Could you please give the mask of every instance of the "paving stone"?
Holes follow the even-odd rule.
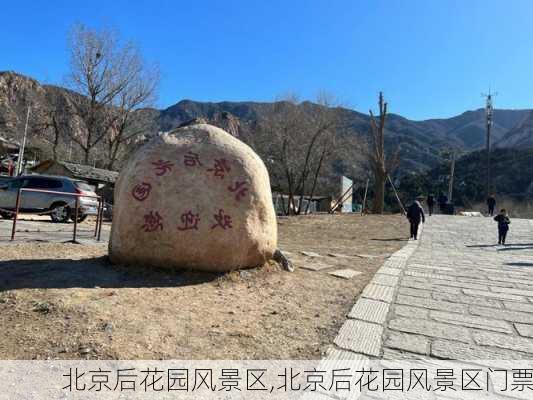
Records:
[[[399,316],[411,318],[429,319],[429,312],[430,310],[422,308],[403,305],[396,304],[394,307],[394,312],[395,316]]]
[[[454,360],[502,360],[523,359],[527,359],[528,355],[519,355],[515,352],[506,350],[496,349],[458,342],[438,339],[432,342],[430,355],[438,358]]]
[[[508,302],[504,301],[503,303],[505,308],[513,311],[517,311],[528,312],[533,313],[533,304],[522,303],[518,302]]]
[[[526,300],[523,296],[519,296],[510,294],[500,293],[496,293],[488,291],[484,291],[468,289],[463,289],[464,294],[472,296],[478,296],[491,298],[503,300],[522,301]]]
[[[398,276],[401,274],[401,270],[397,268],[392,268],[383,266],[376,272],[379,274],[385,274],[389,275]]]
[[[394,294],[394,288],[387,286],[378,285],[371,283],[366,286],[362,293],[362,297],[368,298],[376,300],[380,300],[388,303],[392,302]]]
[[[356,257],[370,259],[383,257],[382,255],[378,255],[362,254],[355,254]]]
[[[425,264],[414,263],[414,262],[409,264],[409,268],[415,268],[429,270],[433,270],[448,271],[452,272],[456,269],[449,267],[437,266],[429,264],[423,265]]]
[[[532,285],[533,287],[533,280],[531,280],[532,276],[528,277],[531,279],[523,278],[517,278],[513,277],[513,278],[505,276],[498,275],[496,276],[490,276],[490,274],[487,278],[488,280],[493,281],[509,283],[526,284]]]
[[[460,277],[458,277],[455,279],[459,282],[465,283],[469,285],[471,284],[480,285],[490,286],[495,287],[495,286],[506,287],[510,288],[514,287],[514,284],[512,283],[503,282],[489,281],[485,279],[476,279]],[[475,288],[471,287],[465,287],[467,288],[476,290]]]
[[[529,324],[525,324],[515,323],[514,325],[520,335],[526,337],[533,338],[533,325]]]
[[[403,332],[418,334],[433,337],[455,340],[468,343],[472,340],[470,340],[469,330],[463,327],[426,320],[400,317],[401,318],[395,318],[388,322],[388,327],[391,329]]]
[[[346,320],[334,341],[337,346],[343,349],[371,356],[379,356],[381,351],[383,328],[381,325],[371,323],[357,320]]]
[[[511,294],[522,296],[533,296],[533,290],[528,290],[512,288],[492,287],[491,286],[491,290],[494,292],[500,293]]]
[[[452,281],[456,279],[455,277],[445,275],[441,274],[436,274],[426,273],[410,270],[405,271],[405,275],[416,277],[426,278],[437,279],[448,280]]]
[[[386,347],[399,350],[408,351],[414,353],[426,355],[429,351],[429,347],[430,341],[427,337],[418,335],[390,331],[387,335],[384,345]]]
[[[416,297],[432,298],[431,297],[432,292],[428,290],[415,289],[411,288],[400,287],[398,293],[402,295],[406,295]]]
[[[383,352],[382,359],[388,361],[393,361],[414,360],[425,360],[429,358],[421,354],[405,351],[384,347]],[[385,399],[389,400],[392,398],[388,396]],[[398,363],[395,363],[396,367],[398,367]],[[390,392],[391,394],[394,392]],[[406,398],[404,397],[402,400]],[[405,365],[404,363],[401,364]],[[418,363],[415,364],[418,365]],[[405,392],[404,395],[405,397]]]
[[[301,251],[301,254],[306,256],[309,257],[315,258],[322,257],[321,255],[315,252],[307,251]]]
[[[446,286],[458,288],[463,288],[479,290],[488,290],[488,286],[486,285],[479,284],[468,282],[469,283],[449,280],[432,279],[430,283],[441,286]]]
[[[511,325],[507,322],[495,319],[479,317],[470,315],[444,312],[442,311],[430,311],[429,315],[431,319],[441,322],[473,328],[506,333],[514,333]]]
[[[533,324],[533,313],[529,313],[517,311],[513,311],[501,309],[496,309],[487,307],[471,306],[469,310],[471,314],[481,316],[500,319],[513,322],[517,322],[529,324]]]
[[[436,300],[410,296],[402,295],[398,295],[395,303],[431,309],[447,311],[451,311],[459,313],[467,313],[467,306],[462,304]]]
[[[396,276],[387,275],[383,274],[376,274],[372,280],[371,283],[377,284],[385,286],[390,286],[394,287],[398,284],[399,278]]]
[[[528,353],[533,354],[533,340],[526,338],[497,333],[478,331],[473,331],[472,336],[476,344],[482,346],[488,346]]]
[[[367,366],[369,361],[369,357],[367,356],[349,351],[337,349],[332,347],[328,351],[325,357],[321,360],[317,369],[322,370],[331,371],[335,369],[339,369],[348,367],[353,368],[363,368]]]
[[[299,267],[301,268],[313,271],[318,271],[329,268],[331,268],[334,266],[328,264],[313,262],[308,262],[304,264]]]
[[[500,301],[491,298],[481,297],[466,296],[462,294],[453,294],[435,291],[433,294],[433,298],[436,300],[447,301],[457,303],[490,307],[497,308],[503,308]]]
[[[437,292],[442,292],[456,294],[461,294],[460,288],[453,287],[433,284],[432,283],[419,281],[414,279],[405,278],[401,280],[400,285],[403,287],[413,288],[417,289],[430,290]]]
[[[363,298],[360,298],[354,306],[348,315],[348,317],[374,323],[383,324],[386,320],[389,309],[389,303],[387,303],[375,300]]]
[[[328,253],[328,256],[336,258],[354,258],[356,257],[348,255],[337,253]]]
[[[342,270],[338,270],[332,271],[327,273],[336,277],[342,278],[345,279],[350,279],[357,275],[361,274],[361,272],[350,269],[340,269]]]

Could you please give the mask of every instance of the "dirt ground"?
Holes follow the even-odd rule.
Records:
[[[85,246],[72,244],[40,243],[6,245],[0,246],[0,359],[319,359],[331,343],[357,297],[387,256],[400,248],[407,240],[405,219],[400,216],[316,215],[279,219],[280,248],[288,252],[297,269],[292,273],[283,271],[276,265],[225,274],[203,274],[188,272],[148,271],[111,265],[106,258],[107,248],[103,245]],[[349,280],[333,276],[327,273],[342,268],[352,269],[361,273]],[[327,268],[316,271],[301,268],[316,263],[325,264]],[[315,252],[322,256],[315,258],[303,255],[300,251]],[[350,257],[331,256],[327,254],[345,255]]]

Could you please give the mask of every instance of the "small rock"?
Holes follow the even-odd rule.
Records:
[[[251,275],[250,272],[246,271],[240,271],[239,274],[241,278],[245,279],[249,277]]]
[[[33,311],[38,312],[44,314],[48,314],[51,310],[51,306],[49,303],[45,302],[41,303],[35,303],[34,306]]]
[[[112,324],[108,322],[103,325],[103,330],[106,332],[111,333],[114,329],[114,328],[113,324]]]
[[[85,354],[89,354],[92,350],[92,349],[88,347],[80,346],[79,350],[78,350],[80,354],[84,355]]]

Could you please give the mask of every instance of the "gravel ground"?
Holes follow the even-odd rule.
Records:
[[[107,246],[48,243],[23,243],[0,246],[0,324],[3,328],[0,338],[0,358],[7,359],[310,359],[319,358],[331,343],[345,317],[361,291],[387,256],[400,248],[407,239],[405,218],[399,216],[316,215],[279,219],[280,247],[288,252],[296,267],[293,273],[282,271],[276,264],[228,274],[214,274],[135,269],[112,265],[107,261]],[[328,273],[340,269],[348,269],[359,273],[351,279],[338,278]],[[317,253],[320,257],[304,256],[301,251]],[[303,268],[318,266],[322,269],[316,271]]]

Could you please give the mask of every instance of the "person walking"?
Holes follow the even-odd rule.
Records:
[[[417,240],[418,233],[418,229],[420,222],[425,223],[425,217],[423,209],[419,201],[415,200],[409,207],[407,211],[407,218],[410,223],[410,239]]]
[[[509,217],[508,217],[505,209],[502,209],[498,215],[494,217],[494,221],[498,222],[498,244],[500,244],[505,245],[506,237],[509,230],[509,224],[511,223]]]
[[[441,213],[445,213],[446,205],[448,201],[448,200],[447,196],[443,193],[441,192],[437,200],[438,200],[439,208]]]
[[[433,194],[429,194],[427,197],[427,203],[429,214],[429,216],[432,216],[434,207],[435,201]]]
[[[496,204],[496,200],[493,193],[487,199],[488,213],[491,217],[494,215],[494,211]]]

